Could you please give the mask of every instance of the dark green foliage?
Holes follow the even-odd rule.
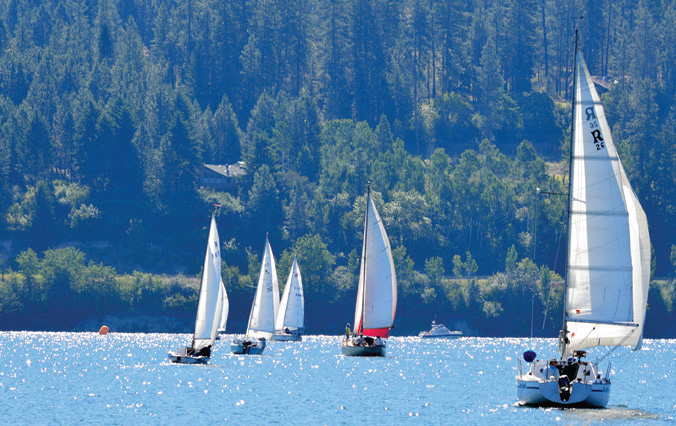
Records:
[[[51,161],[52,150],[47,125],[42,117],[38,114],[33,114],[28,125],[28,130],[24,138],[19,143],[17,150],[17,160],[21,167],[27,182],[33,183],[40,179],[45,179],[51,174],[49,169]]]
[[[23,251],[21,264],[39,266],[0,281],[1,312],[34,312],[52,301],[35,299],[39,293],[72,307],[83,299],[109,310],[108,297],[127,308],[182,313],[195,307],[194,282],[183,278],[165,279],[142,274],[111,280],[113,272],[98,264],[87,265],[77,252],[51,253],[49,249],[72,241],[90,258],[129,273],[135,269],[163,273],[197,273],[210,210],[216,202],[225,262],[224,276],[241,306],[248,306],[258,271],[249,253],[257,253],[266,232],[286,268],[293,252],[308,263],[309,306],[333,295],[334,306],[351,305],[358,271],[365,189],[368,181],[392,242],[402,293],[403,316],[416,319],[423,304],[478,323],[520,316],[514,307],[530,297],[549,321],[558,317],[560,286],[552,271],[563,272],[565,245],[565,198],[536,192],[565,193],[573,25],[579,25],[581,46],[593,76],[606,77],[602,99],[624,167],[649,219],[657,275],[673,275],[671,248],[676,240],[676,160],[676,49],[676,6],[668,2],[515,0],[500,2],[465,2],[458,0],[308,0],[251,2],[206,0],[104,2],[11,0],[0,11],[0,237],[9,243],[0,255],[10,260],[30,246],[40,254]],[[203,163],[230,164],[243,160],[247,172],[228,193],[200,187],[199,174]],[[529,325],[520,320],[497,331],[522,334]],[[650,302],[668,304],[668,284]],[[533,255],[532,265],[518,258],[518,253]],[[103,285],[81,285],[83,278]],[[309,317],[321,322],[318,310]]]

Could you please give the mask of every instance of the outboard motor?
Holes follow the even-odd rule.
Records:
[[[571,392],[571,385],[568,376],[564,375],[560,376],[560,377],[558,381],[559,387],[559,394],[562,401],[566,401],[570,398]]]

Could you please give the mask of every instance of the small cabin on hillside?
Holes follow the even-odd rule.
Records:
[[[208,187],[218,191],[237,192],[239,185],[239,179],[246,174],[245,163],[241,161],[232,164],[226,165],[204,164],[200,171],[200,185],[204,187]]]

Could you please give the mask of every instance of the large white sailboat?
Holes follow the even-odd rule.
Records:
[[[585,361],[586,349],[599,346],[629,346],[639,350],[641,346],[649,285],[651,250],[646,216],[632,189],[615,148],[603,108],[582,55],[578,50],[576,31],[573,104],[573,119],[571,133],[570,173],[568,211],[568,251],[564,303],[563,329],[560,336],[559,359],[537,360],[535,352],[525,351],[524,358],[528,363],[527,371],[523,371],[519,359],[519,373],[516,378],[518,399],[522,404],[535,405],[605,407],[609,401],[611,385],[609,377],[610,364],[603,375],[597,363]]]
[[[201,283],[193,338],[191,346],[175,351],[170,351],[168,357],[171,362],[177,363],[194,364],[199,363],[204,364],[209,361],[217,333],[218,327],[222,317],[222,307],[225,294],[225,290],[221,280],[221,257],[218,232],[213,212],[212,215]]]
[[[302,280],[296,257],[294,257],[293,263],[285,286],[276,320],[276,330],[272,340],[277,341],[301,341],[304,330],[304,300]]]
[[[343,355],[354,356],[385,356],[386,340],[393,325],[397,302],[397,284],[395,270],[388,237],[370,194],[370,184],[367,193],[363,244],[359,282],[354,321],[354,334],[346,336],[341,348]]]
[[[243,339],[238,338],[234,340],[231,345],[231,351],[236,354],[250,354],[254,355],[262,353],[266,346],[266,341],[272,337],[275,331],[275,321],[279,308],[279,289],[277,276],[273,254],[268,240],[266,236],[264,252],[256,293],[250,314],[247,331]]]

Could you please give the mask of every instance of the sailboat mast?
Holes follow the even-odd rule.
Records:
[[[575,139],[574,135],[575,129],[575,119],[577,83],[577,69],[578,33],[577,27],[575,30],[574,54],[573,73],[573,85],[571,111],[571,127],[570,136],[569,159],[569,167],[568,204],[567,208],[568,220],[567,245],[566,268],[566,278],[564,282],[563,299],[563,326],[561,338],[561,356],[563,357],[566,352],[567,338],[567,292],[569,284],[570,274],[570,264],[571,242],[570,235],[571,231],[572,203],[573,194],[572,179],[573,169],[574,149]]]
[[[367,184],[367,192],[366,207],[365,216],[364,239],[363,243],[362,264],[362,275],[363,279],[362,296],[362,301],[361,299],[362,307],[360,323],[360,328],[361,334],[363,334],[364,326],[364,317],[366,306],[365,302],[366,296],[366,262],[368,230],[368,213],[370,201],[370,180]]]

